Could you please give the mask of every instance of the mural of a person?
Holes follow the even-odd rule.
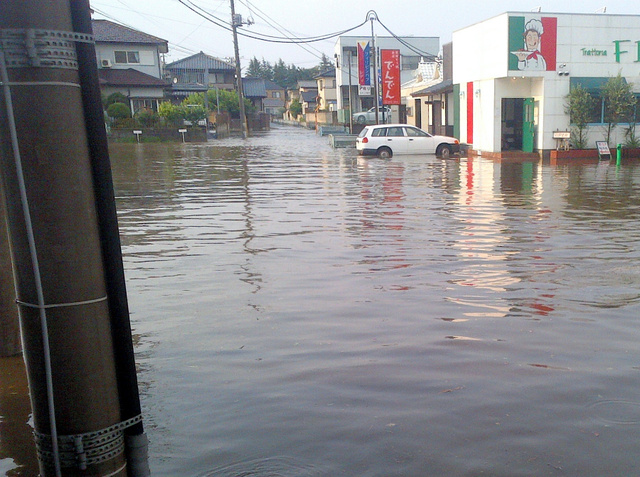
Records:
[[[524,49],[512,52],[518,59],[518,70],[547,70],[547,65],[545,59],[540,51],[541,38],[544,33],[543,23],[537,19],[531,19],[525,24],[524,31]]]

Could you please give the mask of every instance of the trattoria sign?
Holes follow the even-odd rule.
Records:
[[[626,58],[633,59],[634,62],[640,62],[640,41],[633,42],[635,46],[633,45],[631,40],[613,40],[613,45],[611,51],[605,48],[599,47],[584,47],[580,49],[583,57],[605,57],[614,56],[616,63],[619,63]]]

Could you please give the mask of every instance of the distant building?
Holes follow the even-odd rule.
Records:
[[[315,76],[317,83],[318,95],[320,103],[319,104],[319,109],[327,111],[333,111],[337,110],[337,99],[336,76],[336,69],[332,67],[323,71],[319,74]]]
[[[414,90],[407,99],[407,121],[433,134],[452,136],[454,135],[455,100],[453,95],[454,91],[452,77],[453,43],[443,45],[442,63],[438,65],[437,73],[425,84],[415,86],[422,86]]]
[[[269,80],[265,80],[265,88],[267,95],[263,102],[264,111],[274,117],[282,118],[282,112],[286,105],[286,89]]]
[[[170,95],[173,102],[180,102],[193,93],[206,91],[210,89],[235,90],[235,65],[201,52],[188,57],[165,65],[165,74],[171,85]]]
[[[358,62],[357,51],[359,43],[369,44],[372,37],[362,36],[342,36],[337,39],[334,51],[336,66],[337,108],[342,109],[348,108],[350,96],[354,112],[366,110],[374,106],[375,102],[373,96],[374,82],[373,60],[370,64],[370,71],[371,93],[365,94],[364,89],[359,88]],[[400,66],[401,84],[410,81],[421,60],[430,61],[438,55],[440,48],[440,41],[438,37],[400,37],[380,36],[375,39],[377,49],[393,49],[400,50]],[[396,119],[402,117],[404,113],[397,110],[394,114]],[[405,105],[400,109],[406,109]]]
[[[250,100],[257,111],[263,111],[263,101],[267,96],[265,85],[265,80],[262,78],[243,78],[242,81],[244,97]]]
[[[313,80],[302,80],[298,82],[299,100],[302,105],[302,115],[305,115],[306,113],[315,111],[317,105],[318,93],[318,86],[317,81]]]
[[[100,86],[102,93],[106,96],[116,92],[123,94],[129,99],[130,110],[134,113],[142,109],[148,109],[157,110],[158,103],[163,99],[165,90],[169,84],[162,78],[162,64],[160,55],[168,52],[168,44],[166,40],[129,28],[107,20],[97,20],[93,19],[92,23],[95,40]]]

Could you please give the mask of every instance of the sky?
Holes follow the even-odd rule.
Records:
[[[640,14],[640,4],[635,0],[590,0],[438,0],[235,0],[235,12],[253,23],[238,30],[249,35],[268,35],[279,38],[304,38],[326,36],[364,24],[346,35],[371,37],[371,23],[367,20],[369,11],[374,11],[382,24],[397,36],[420,36],[439,37],[441,45],[451,41],[453,32],[505,12],[527,12],[539,10],[548,13],[600,13],[606,7],[605,15],[624,14]],[[168,63],[202,51],[214,57],[229,59],[234,56],[232,33],[211,21],[230,23],[230,0],[153,0],[146,2],[135,0],[91,0],[95,19],[108,19],[169,41],[169,52],[166,57]],[[288,65],[310,68],[318,64],[323,53],[332,59],[336,38],[324,39],[318,42],[299,44],[266,42],[239,35],[239,44],[241,63],[244,69],[252,58],[264,59],[272,64],[281,59]],[[388,36],[387,32],[380,23],[374,22],[375,35]]]

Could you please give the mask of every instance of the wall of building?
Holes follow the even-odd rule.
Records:
[[[99,67],[103,67],[102,60],[108,60],[111,64],[110,68],[115,69],[126,69],[131,68],[157,78],[161,78],[161,66],[159,63],[159,56],[157,47],[154,45],[133,45],[102,43],[96,44],[96,54]],[[124,64],[115,62],[115,51],[136,51],[140,53],[140,63],[134,63]]]
[[[533,98],[535,102],[535,149],[554,149],[557,145],[552,136],[554,130],[566,130],[570,129],[569,118],[565,111],[566,97],[569,92],[571,77],[604,78],[613,77],[620,73],[633,87],[634,91],[640,92],[640,15],[520,13],[503,14],[455,32],[453,36],[454,50],[452,71],[454,84],[459,84],[459,125],[461,141],[472,142],[475,149],[496,152],[501,151],[501,107],[503,98]],[[524,40],[514,33],[514,25],[523,24],[533,18],[552,22],[540,39],[543,47],[555,42],[555,50],[545,57],[547,70],[528,70],[516,65],[512,51],[524,48]],[[590,127],[590,143],[603,139],[602,124],[595,124]],[[613,141],[622,140],[622,125],[614,135]]]
[[[358,62],[356,52],[358,41],[370,42],[372,37],[362,36],[340,36],[334,48],[334,53],[336,60],[336,85],[339,92],[343,86],[347,92],[349,83],[349,58],[351,58],[351,86],[358,86]],[[419,55],[413,50],[404,45],[392,37],[376,37],[376,49],[400,49],[401,60],[401,85],[411,80],[417,65],[412,68],[402,68],[404,57],[416,57],[419,62]],[[434,55],[438,55],[440,47],[440,41],[438,37],[403,37],[404,40],[418,50]],[[343,99],[343,95],[338,94],[337,99],[340,110],[349,106]],[[354,112],[364,109],[360,106],[360,97],[355,97],[354,102]],[[371,64],[371,75],[373,88],[373,58]]]

